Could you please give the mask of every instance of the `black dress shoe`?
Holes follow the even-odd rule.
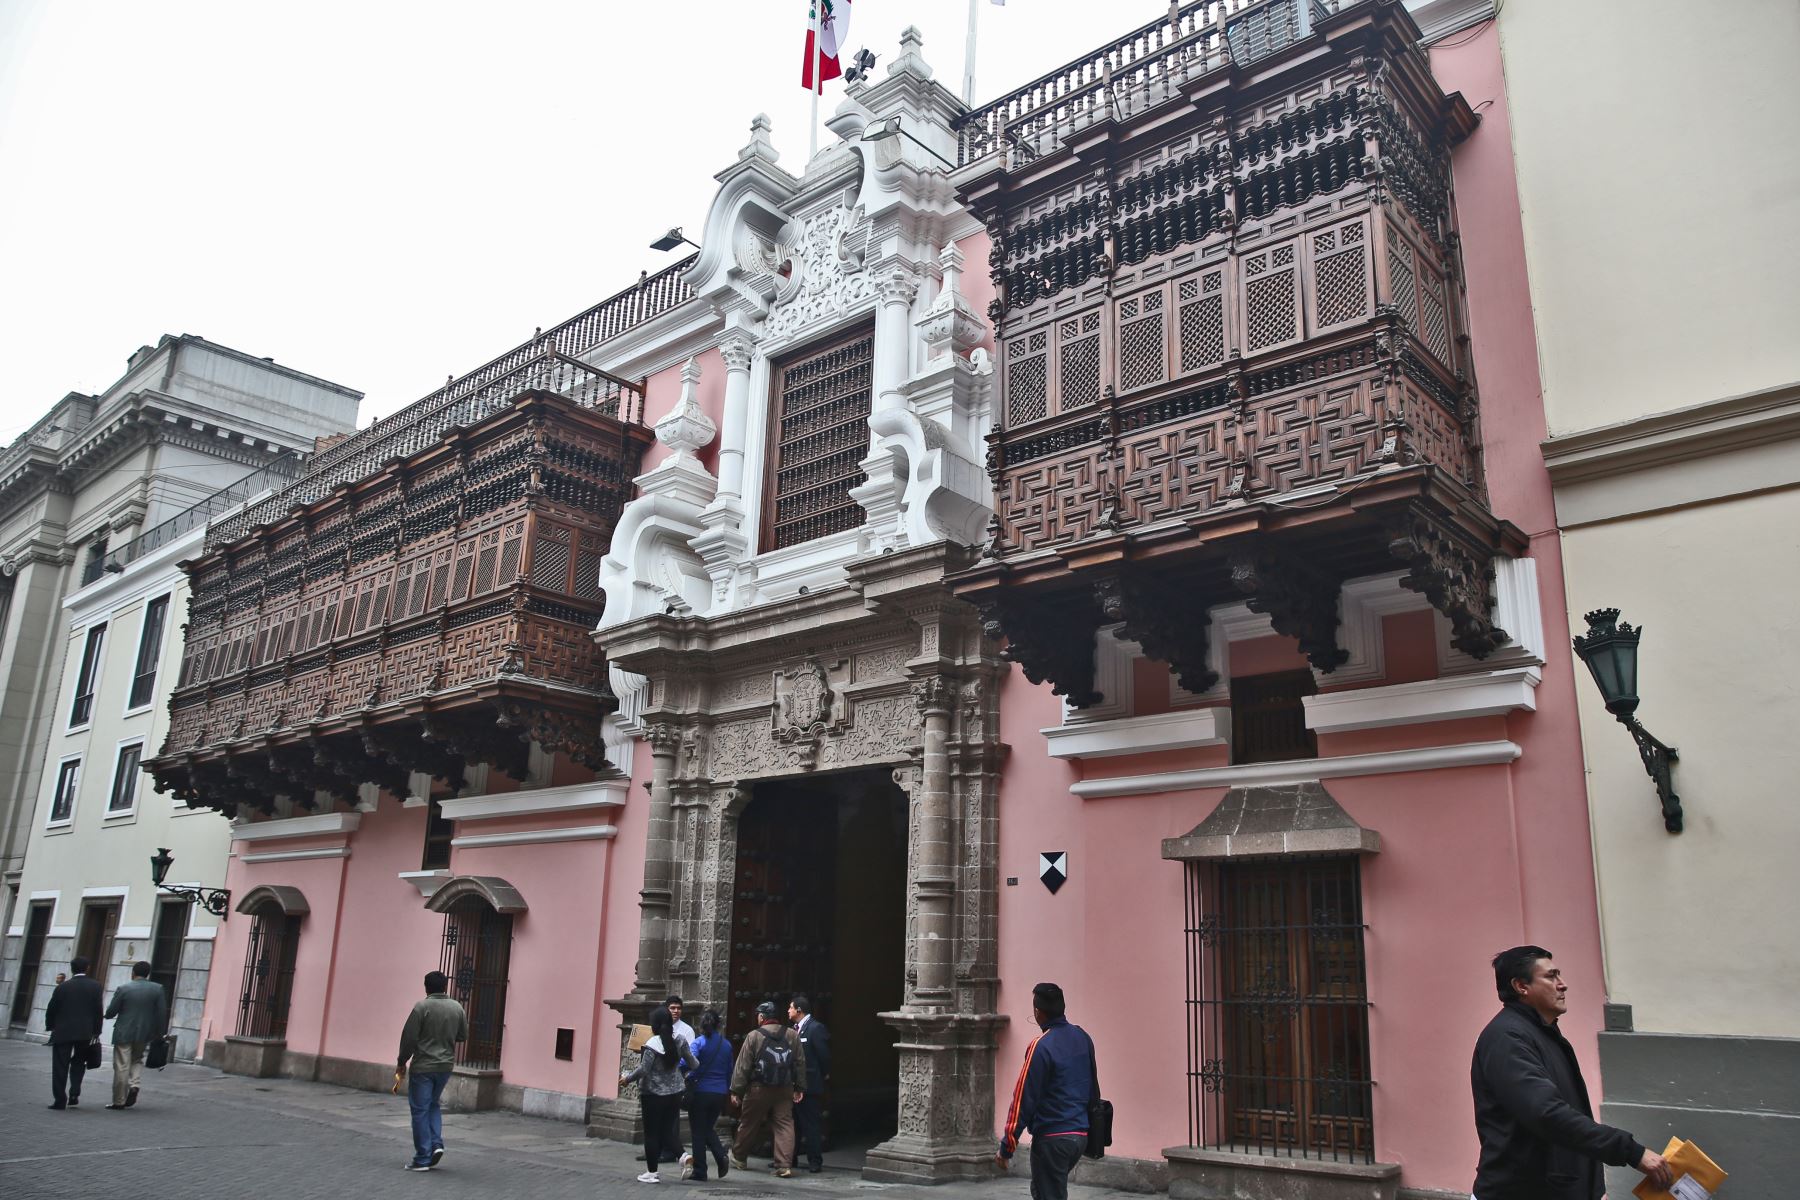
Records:
[[[135,1086],[129,1088],[127,1097],[125,1103],[125,1107],[134,1106],[138,1098],[139,1088]]]
[[[75,1107],[79,1106],[79,1097],[71,1097],[67,1102],[69,1107]]]
[[[47,1107],[52,1110],[65,1110],[67,1106],[65,1103],[52,1103]]]
[[[807,1169],[809,1173],[822,1173],[822,1164],[808,1164]]]

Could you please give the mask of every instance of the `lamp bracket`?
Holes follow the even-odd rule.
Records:
[[[1629,730],[1636,744],[1645,769],[1655,784],[1661,802],[1665,827],[1671,834],[1683,832],[1683,813],[1679,797],[1674,790],[1672,782],[1672,766],[1679,758],[1676,748],[1663,743],[1642,726],[1632,713],[1617,714],[1617,719]]]
[[[208,913],[222,920],[229,919],[230,890],[220,888],[200,888],[177,885],[157,884],[158,888],[162,891],[201,905]]]

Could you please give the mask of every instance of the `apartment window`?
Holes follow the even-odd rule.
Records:
[[[84,587],[98,580],[104,572],[108,549],[108,539],[99,538],[88,544],[81,582]]]
[[[62,761],[58,775],[50,815],[50,824],[63,824],[72,820],[79,780],[81,759],[75,758]]]
[[[86,725],[91,718],[93,703],[93,692],[97,682],[106,627],[105,623],[99,623],[90,627],[87,632],[69,723],[71,727]]]
[[[146,605],[128,704],[128,708],[135,709],[149,705],[152,701],[170,597],[166,595],[153,599]]]
[[[420,870],[433,870],[446,869],[450,866],[451,844],[454,833],[454,822],[443,814],[441,801],[434,796],[428,801],[426,832]]]
[[[1232,762],[1238,764],[1317,758],[1317,736],[1305,726],[1303,700],[1317,691],[1312,671],[1301,669],[1231,679],[1230,685],[1232,725]]]
[[[107,809],[108,816],[134,812],[137,797],[142,749],[142,743],[134,743],[120,748]]]
[[[765,543],[775,549],[795,545],[859,526],[865,514],[848,490],[864,479],[860,464],[868,449],[872,388],[873,333],[866,328],[847,339],[806,351],[778,366],[770,464]]]
[[[1193,1145],[1236,1152],[1367,1163],[1373,1161],[1372,1096],[1359,861],[1350,855],[1307,859],[1194,862],[1187,864],[1188,1056],[1190,1131]]]

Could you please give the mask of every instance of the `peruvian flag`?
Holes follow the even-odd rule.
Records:
[[[839,61],[840,48],[847,38],[850,20],[851,0],[812,0],[806,37],[802,77],[803,87],[812,91],[815,86],[813,75],[815,58],[818,62],[820,82],[840,77],[842,72]]]

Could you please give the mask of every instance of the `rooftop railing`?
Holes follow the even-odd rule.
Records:
[[[316,463],[306,475],[278,493],[211,527],[205,543],[209,551],[238,540],[258,526],[272,523],[295,509],[318,502],[338,487],[369,477],[391,460],[409,458],[438,444],[450,430],[471,426],[504,410],[517,396],[530,391],[551,392],[632,425],[643,420],[643,395],[639,386],[550,348],[550,335],[542,335],[535,354],[475,390],[457,394],[426,410],[415,404],[411,418],[403,423],[380,422],[331,449],[334,462],[322,468]],[[349,455],[339,452],[351,446]]]
[[[172,518],[153,527],[118,549],[89,563],[84,569],[80,587],[85,587],[105,575],[122,572],[129,564],[203,526],[214,517],[242,504],[264,491],[285,486],[297,477],[302,467],[301,461],[291,452],[204,498]]]
[[[959,166],[1005,151],[1018,162],[1055,152],[1070,134],[1108,116],[1119,120],[1175,97],[1187,82],[1233,64],[1244,65],[1272,54],[1308,36],[1318,19],[1367,0],[1195,0],[1171,7],[1170,16],[1148,24],[957,119]]]

